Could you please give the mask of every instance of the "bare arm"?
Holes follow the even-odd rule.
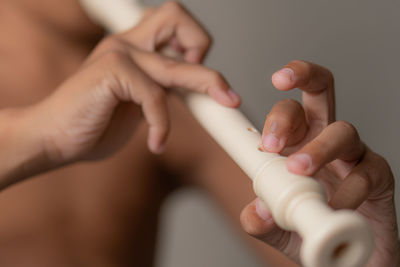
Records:
[[[0,188],[1,190],[8,186],[17,182],[26,177],[32,176],[48,169],[51,165],[45,154],[43,145],[40,140],[41,140],[40,133],[35,126],[35,121],[22,109],[8,109],[0,111],[0,160],[1,164],[0,173]]]

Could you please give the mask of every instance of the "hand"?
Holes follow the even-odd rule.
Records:
[[[234,93],[222,75],[215,71],[197,64],[177,61],[151,51],[171,38],[176,39],[189,61],[199,61],[207,51],[209,44],[209,37],[184,9],[170,2],[146,17],[140,25],[125,33],[108,37],[100,43],[78,72],[57,89],[52,95],[37,105],[29,108],[27,113],[35,122],[35,127],[41,130],[46,153],[53,162],[67,162],[102,158],[108,156],[128,141],[140,119],[142,111],[149,126],[148,146],[153,153],[162,153],[169,127],[166,99],[166,89],[176,87],[208,94],[221,104],[231,107],[237,107],[240,102],[239,96]],[[174,23],[168,36],[157,30],[168,28],[168,15]],[[139,44],[148,43],[153,40],[154,49],[143,47]],[[163,38],[157,37],[157,32],[162,34]]]
[[[153,51],[174,50],[178,53],[183,55],[185,61],[193,63],[201,63],[211,45],[211,38],[206,31],[182,5],[177,2],[170,1],[158,8],[148,8],[141,22],[133,30],[134,32],[131,36],[130,41],[138,47],[147,51]]]
[[[334,79],[331,73],[326,69],[315,64],[299,61],[293,61],[272,76],[272,81],[277,90],[286,91],[299,87],[302,91],[303,105],[293,100],[283,100],[274,105],[266,120],[263,132],[263,147],[265,151],[279,153],[288,157],[287,166],[288,170],[297,174],[315,177],[324,186],[327,193],[330,205],[335,209],[354,209],[369,221],[374,231],[375,237],[375,250],[368,263],[368,267],[389,266],[399,266],[399,252],[398,234],[394,203],[394,179],[389,166],[383,158],[370,150],[360,139],[355,127],[345,121],[335,121]],[[242,211],[241,220],[244,229],[250,234],[281,251],[298,263],[301,240],[296,233],[284,231],[275,224],[270,212],[264,203],[257,198]]]

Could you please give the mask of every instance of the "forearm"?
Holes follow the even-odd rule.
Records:
[[[0,190],[4,189],[9,186],[27,178],[49,169],[52,167],[46,156],[43,142],[41,140],[40,128],[37,121],[31,116],[32,110],[24,109],[5,109],[0,111]]]

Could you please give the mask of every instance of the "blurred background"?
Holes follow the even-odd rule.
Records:
[[[255,123],[261,129],[266,115],[274,103],[283,98],[295,98],[300,100],[298,92],[282,93],[276,91],[271,84],[270,78],[273,72],[292,60],[299,59],[315,62],[328,68],[334,73],[336,80],[337,118],[351,122],[357,127],[363,140],[374,150],[386,157],[392,167],[396,177],[400,177],[400,158],[397,154],[399,146],[400,128],[399,122],[400,110],[400,87],[398,82],[400,75],[400,1],[392,0],[381,1],[365,0],[341,1],[315,0],[302,1],[294,0],[186,0],[181,2],[190,9],[208,29],[214,38],[214,45],[206,64],[224,73],[232,85],[244,98],[242,109]],[[196,266],[261,266],[253,253],[243,244],[235,231],[209,199],[200,192],[192,190],[182,190],[171,196],[164,208],[160,232],[157,267]],[[158,5],[164,2],[160,0],[143,0],[145,5]]]

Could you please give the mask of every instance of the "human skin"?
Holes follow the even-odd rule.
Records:
[[[44,166],[40,171],[73,162],[78,159],[86,161],[43,174],[27,181],[19,183],[3,191],[0,195],[0,213],[8,215],[0,217],[0,265],[8,266],[150,266],[153,261],[159,207],[166,196],[176,188],[183,185],[193,185],[205,189],[220,205],[236,223],[241,207],[253,197],[248,179],[199,126],[176,97],[170,96],[168,100],[172,129],[164,154],[157,156],[149,152],[147,145],[147,125],[140,121],[121,149],[116,152],[114,148],[104,153],[93,152],[90,145],[79,151],[58,154],[60,145],[55,149],[46,149],[46,160],[51,159],[50,164],[41,157],[25,166]],[[4,1],[0,8],[0,27],[8,38],[0,38],[0,53],[4,56],[0,64],[0,87],[2,114],[4,121],[17,127],[11,130],[18,134],[16,142],[23,140],[34,130],[50,121],[60,123],[54,115],[56,110],[63,110],[64,99],[69,97],[65,88],[80,88],[73,83],[85,67],[81,65],[102,36],[102,31],[88,20],[75,1],[66,1],[64,8],[69,11],[55,16],[58,7],[54,2],[42,0],[42,4],[32,5],[30,1]],[[277,261],[274,252],[252,242],[269,262]],[[184,58],[188,61],[201,61],[202,55],[197,52],[191,52]],[[4,183],[3,187],[20,180],[24,174],[12,172],[15,176]],[[100,49],[109,49],[118,43],[113,40],[106,42]],[[144,38],[137,38],[137,46],[145,45],[141,49],[150,50],[155,48],[139,42]],[[233,180],[237,181],[226,192],[225,183]],[[90,69],[95,60],[89,58],[84,64]],[[41,113],[46,119],[36,119]],[[64,82],[72,74],[74,78]],[[208,50],[208,43],[202,50]],[[71,149],[70,144],[64,146]],[[134,127],[134,117],[131,121]]]
[[[148,147],[155,154],[163,152],[169,129],[169,122],[166,98],[166,89],[177,88],[207,93],[222,105],[234,108],[240,104],[240,98],[230,87],[221,74],[194,62],[178,61],[156,52],[158,46],[173,38],[165,34],[172,33],[168,26],[160,22],[156,24],[160,29],[147,29],[156,23],[146,21],[170,12],[171,5],[163,5],[159,14],[149,15],[142,24],[124,33],[107,37],[98,45],[81,66],[76,74],[69,78],[50,95],[38,103],[24,107],[6,109],[3,113],[3,118],[11,117],[14,122],[10,124],[9,135],[17,140],[36,139],[41,147],[30,147],[28,142],[8,142],[3,145],[5,155],[10,155],[9,151],[16,150],[15,157],[4,156],[3,165],[4,173],[0,173],[0,178],[6,177],[10,184],[14,179],[35,174],[29,171],[37,165],[39,173],[47,169],[84,160],[97,160],[107,157],[126,144],[133,134],[138,123],[144,118],[149,126]],[[182,44],[185,56],[199,62],[207,50],[209,41],[201,27],[182,11],[180,16],[167,18],[176,30],[176,45]],[[153,51],[144,50],[135,43],[147,43],[155,38]],[[138,38],[142,32],[155,32],[156,37]],[[19,162],[18,155],[32,158],[30,163],[26,160]],[[191,34],[178,34],[182,31],[186,31]],[[37,156],[29,156],[36,150]],[[17,151],[21,148],[27,150]],[[29,172],[24,175],[22,171]]]
[[[283,100],[274,105],[267,117],[263,132],[263,147],[265,151],[280,153],[288,157],[287,167],[290,172],[302,175],[313,176],[324,185],[331,206],[335,209],[353,209],[366,218],[372,227],[375,239],[375,248],[367,265],[369,267],[392,266],[400,266],[400,250],[394,202],[394,179],[390,168],[385,159],[372,151],[362,142],[354,126],[347,122],[335,120],[334,80],[332,75],[327,69],[311,63],[300,61],[293,61],[272,76],[272,82],[278,90],[285,91],[300,88],[303,94],[303,104],[293,100]],[[241,216],[242,225],[247,232],[268,244],[274,246],[296,262],[300,264],[299,255],[301,240],[297,234],[284,231],[276,226],[269,210],[262,201],[256,199],[243,210]]]

